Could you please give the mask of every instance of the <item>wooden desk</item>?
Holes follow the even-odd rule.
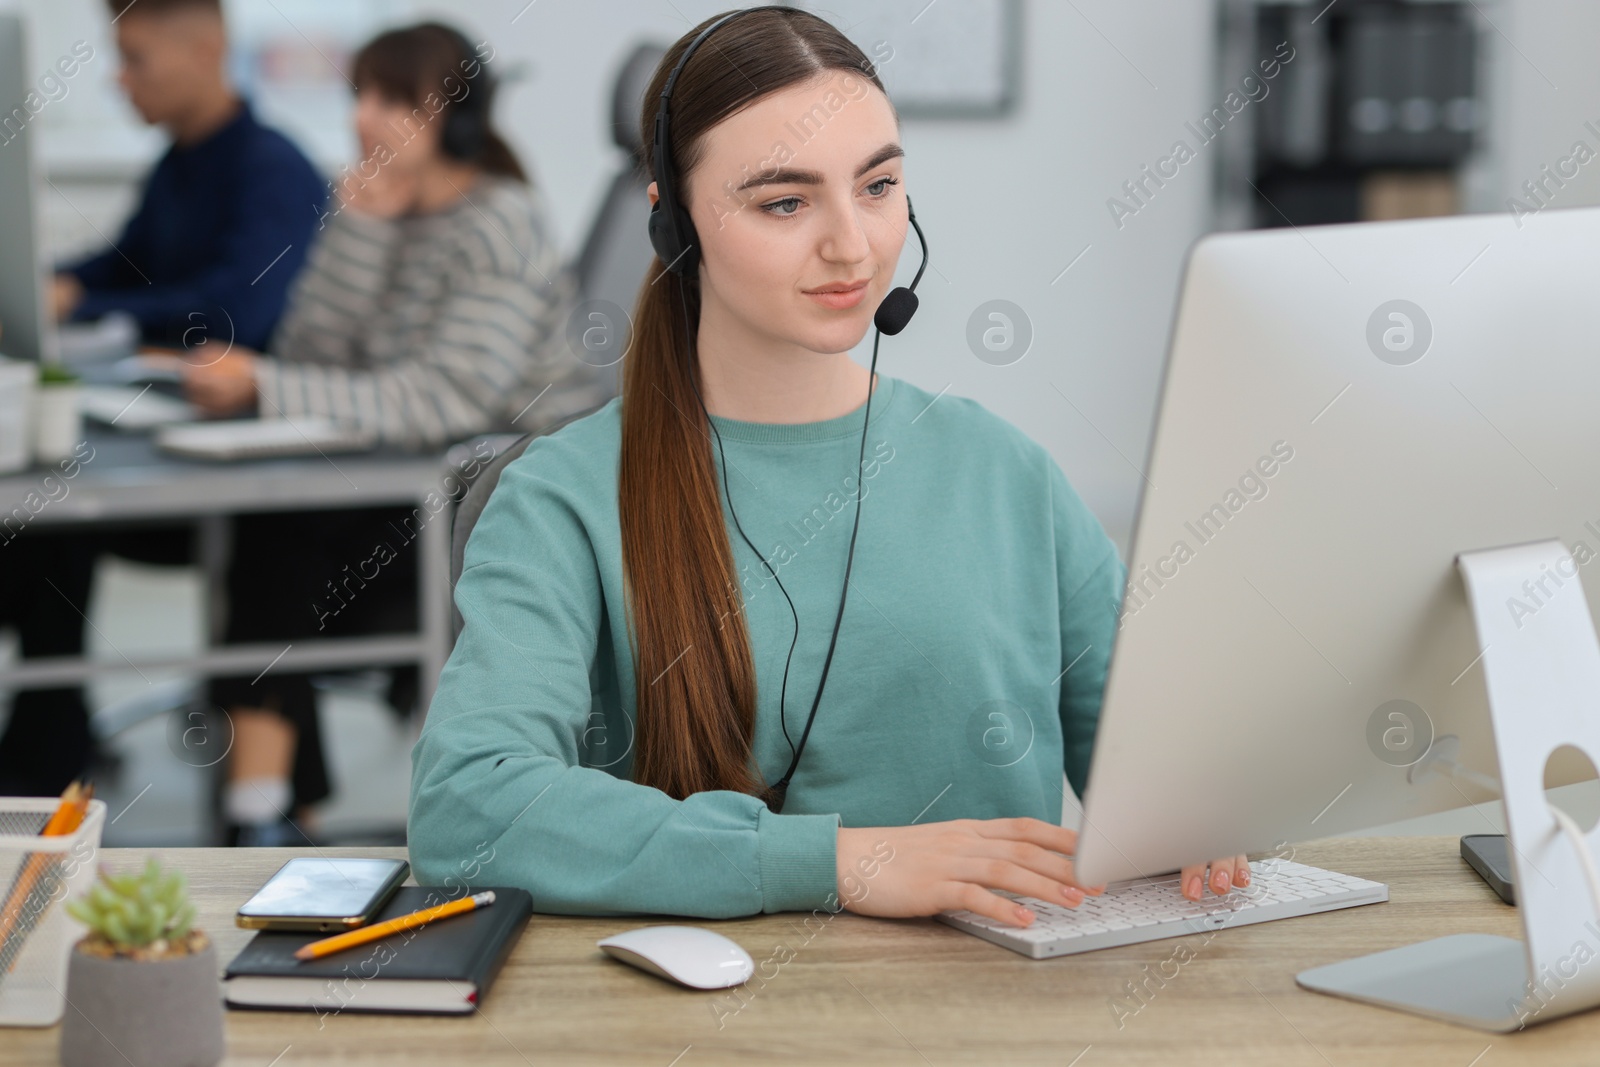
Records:
[[[1387,903],[1220,932],[1035,962],[931,920],[876,920],[845,913],[804,924],[801,913],[704,923],[743,944],[758,966],[743,994],[690,992],[611,960],[594,946],[598,937],[664,919],[535,916],[480,1011],[460,1018],[232,1011],[227,1015],[228,1065],[259,1067],[341,1063],[507,1065],[572,1063],[691,1067],[705,1063],[950,1064],[1217,1064],[1490,1067],[1512,1063],[1593,1064],[1600,1059],[1600,1011],[1504,1035],[1490,1035],[1300,990],[1293,974],[1308,967],[1462,930],[1521,936],[1517,918],[1460,858],[1456,837],[1332,839],[1299,846],[1292,858],[1388,883]],[[232,925],[232,911],[284,860],[312,849],[107,849],[103,858],[117,867],[133,866],[149,852],[188,873],[203,927],[214,937],[224,964],[251,936]],[[56,1064],[59,1030],[0,1030],[0,1066]],[[1182,944],[1194,955],[1119,1027],[1109,1002],[1169,959]],[[403,855],[403,849],[341,849],[340,855]]]

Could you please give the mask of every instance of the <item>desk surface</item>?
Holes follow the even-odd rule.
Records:
[[[85,439],[95,451],[66,479],[57,465],[37,465],[24,471],[0,476],[0,513],[7,513],[33,496],[31,521],[43,524],[111,519],[187,517],[245,511],[415,503],[431,491],[443,495],[450,488],[443,481],[446,470],[442,451],[411,453],[393,449],[228,463],[188,460],[156,450],[151,432],[128,433],[88,424]]]
[[[1600,1055],[1600,1011],[1572,1017],[1508,1035],[1486,1034],[1304,991],[1293,980],[1301,969],[1454,932],[1474,931],[1521,936],[1517,918],[1460,858],[1455,837],[1331,839],[1298,846],[1293,859],[1389,883],[1388,903],[1220,931],[1208,942],[1200,935],[1035,962],[931,920],[878,920],[845,913],[804,924],[800,913],[702,923],[742,943],[758,965],[743,994],[689,992],[610,959],[594,946],[603,935],[669,919],[535,916],[480,1010],[468,1018],[229,1011],[227,1064],[257,1067],[347,1063],[509,1065],[572,1063],[665,1066],[781,1059],[785,1063],[874,1064],[1110,1064],[1408,1065],[1593,1064]],[[231,958],[251,935],[232,926],[232,912],[283,860],[311,849],[107,849],[103,858],[115,867],[132,866],[150,851],[188,874],[203,926],[218,942],[220,964]],[[59,1029],[0,1031],[0,1066],[56,1064]],[[1182,944],[1194,955],[1119,1027],[1110,1002],[1167,961]],[[404,855],[403,849],[341,849],[340,855]]]

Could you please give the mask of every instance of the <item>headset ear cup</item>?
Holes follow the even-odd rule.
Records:
[[[462,121],[461,145],[465,159],[476,160],[482,155],[487,145],[488,133],[488,114],[482,105],[458,116]]]
[[[653,205],[648,220],[648,230],[652,247],[667,269],[686,278],[694,279],[699,263],[699,250],[697,244],[697,236],[686,212],[678,210],[678,232],[688,235],[689,243],[686,247],[679,244],[664,204],[659,200]]]
[[[475,59],[479,52],[460,31],[448,31],[454,40],[467,92],[458,99],[453,98],[443,114],[439,145],[440,151],[453,158],[470,162],[478,159],[487,147],[492,102],[497,83],[486,67]],[[469,77],[465,73],[469,64],[477,64],[479,69]]]
[[[473,158],[470,151],[471,131],[466,128],[471,119],[459,109],[459,105],[453,105],[444,120],[441,131],[439,147],[442,153],[454,159],[465,160]]]
[[[487,147],[490,129],[493,83],[481,74],[473,83],[469,95],[451,106],[447,112],[441,138],[441,147],[461,160],[474,161],[480,158]]]
[[[664,265],[671,266],[677,260],[679,251],[674,240],[674,236],[665,211],[660,200],[652,206],[648,219],[648,232],[652,246]]]

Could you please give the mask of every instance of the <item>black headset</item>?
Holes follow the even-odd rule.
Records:
[[[490,131],[490,112],[493,94],[497,84],[484,61],[478,59],[476,49],[462,32],[439,24],[453,39],[461,55],[455,73],[468,87],[467,93],[458,100],[452,100],[445,112],[440,134],[439,149],[447,156],[469,162],[477,161],[485,149]],[[464,68],[476,63],[478,72],[470,77]]]
[[[909,287],[897,287],[888,294],[874,315],[875,334],[858,465],[856,506],[839,605],[817,691],[797,748],[788,733],[785,710],[788,669],[798,640],[799,622],[793,602],[771,565],[744,532],[733,506],[722,440],[699,391],[696,368],[691,367],[690,378],[708,423],[715,435],[723,470],[723,487],[730,515],[742,539],[761,561],[789,604],[795,625],[780,694],[780,723],[793,755],[785,774],[761,796],[772,811],[781,813],[789,784],[795,774],[822,697],[844,612],[864,492],[862,473],[879,340],[883,334],[896,335],[907,326],[919,303],[914,292],[928,264],[928,248],[907,195],[908,219],[921,245],[922,261]],[[669,101],[677,80],[692,55],[715,30],[734,19],[754,11],[795,9],[782,5],[767,5],[730,12],[706,28],[688,45],[663,87],[654,121],[652,162],[658,197],[649,214],[649,234],[652,245],[667,270],[676,275],[683,312],[687,348],[693,353],[694,344],[684,287],[687,279],[697,278],[700,255],[698,237],[686,207],[678,199],[670,160],[669,135]]]

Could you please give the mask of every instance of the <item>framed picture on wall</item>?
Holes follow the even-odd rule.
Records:
[[[792,5],[828,19],[854,41],[874,64],[899,113],[905,118],[983,118],[1004,116],[1014,108],[1020,88],[1022,0],[875,0],[870,5],[833,0],[798,0]]]

